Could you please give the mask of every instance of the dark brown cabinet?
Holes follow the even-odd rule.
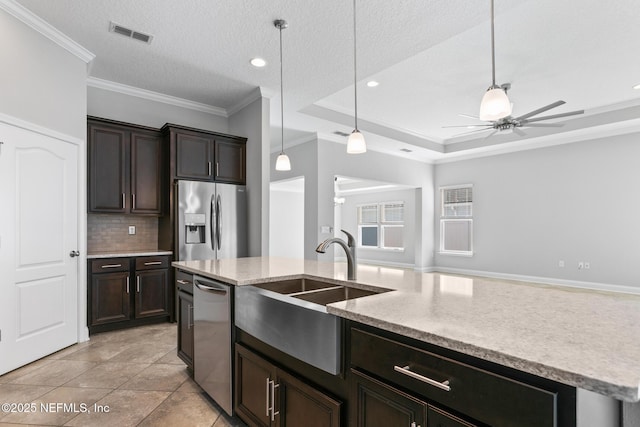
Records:
[[[353,327],[350,329],[351,365],[351,379],[352,383],[350,401],[353,424],[360,427],[378,426],[379,419],[388,419],[392,425],[418,425],[432,427],[462,427],[490,425],[496,427],[518,426],[523,427],[555,427],[562,418],[558,412],[558,384],[547,382],[543,389],[541,379],[528,378],[538,384],[531,384],[493,372],[417,347]],[[401,421],[405,424],[395,424],[395,420]]]
[[[194,312],[193,297],[193,275],[177,270],[175,274],[176,280],[177,302],[177,308],[176,308],[178,328],[177,339],[177,355],[189,368],[193,369],[194,342],[193,317]]]
[[[245,164],[246,160],[246,139],[222,134],[167,124],[162,130],[165,137],[169,139],[174,163],[173,178],[244,184],[246,180]]]
[[[148,257],[96,259],[89,261],[88,316],[90,333],[133,326],[153,321],[161,321],[170,320],[170,311],[172,307],[172,292],[169,286],[169,256],[146,256]]]
[[[236,344],[235,391],[235,412],[250,426],[285,426],[336,427],[340,425],[340,417],[341,403],[331,397],[271,363],[241,345]]]
[[[155,215],[162,215],[162,182],[163,172],[162,139],[159,131],[152,129],[95,118],[88,118],[88,212],[93,213],[113,213]]]

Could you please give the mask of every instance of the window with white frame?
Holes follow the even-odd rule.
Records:
[[[472,255],[473,251],[472,231],[473,221],[473,193],[471,185],[462,185],[460,186],[441,187],[440,191],[441,199],[440,242],[440,252],[447,254]]]
[[[384,203],[374,203],[358,206],[357,210],[358,218],[358,246],[366,248],[376,248],[398,250],[404,250],[404,202],[386,202]]]

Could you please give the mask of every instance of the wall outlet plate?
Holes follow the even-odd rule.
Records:
[[[131,235],[135,235],[136,233],[136,227],[134,226],[129,226],[128,229],[128,234]]]

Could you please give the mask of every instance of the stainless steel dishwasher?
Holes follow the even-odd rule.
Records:
[[[231,286],[209,279],[194,275],[194,379],[210,397],[214,399],[229,415],[233,415],[232,400],[232,335]]]

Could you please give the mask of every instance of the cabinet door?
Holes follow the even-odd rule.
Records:
[[[125,213],[128,207],[126,202],[128,166],[127,168],[128,134],[125,130],[90,123],[88,127],[88,172],[89,184],[88,189],[89,204],[88,208],[89,212],[106,213]]]
[[[160,215],[162,212],[162,172],[163,168],[162,159],[162,142],[160,134],[159,135],[132,132],[130,142],[131,170],[130,184],[131,202],[131,207],[130,212],[133,214],[147,214]]]
[[[476,427],[476,425],[468,422],[459,418],[440,409],[429,405],[428,410],[428,420],[427,427]]]
[[[426,427],[427,413],[427,404],[421,400],[414,397],[352,369],[351,392],[350,396],[351,404],[351,418],[350,425],[359,427],[418,426]]]
[[[175,142],[176,140],[176,177],[197,180],[213,180],[212,170],[213,164],[213,138],[205,135],[199,136],[183,133],[176,133]]]
[[[155,270],[141,271],[136,273],[135,293],[135,318],[139,318],[169,315],[168,270],[164,269]]]
[[[271,425],[270,408],[271,403],[269,397],[270,393],[269,389],[270,385],[269,381],[275,379],[275,367],[260,357],[240,345],[236,345],[235,384],[235,412],[250,426],[260,426],[265,427]]]
[[[130,278],[128,270],[118,272],[94,274],[91,275],[91,326],[122,321],[129,320],[130,316]]]
[[[227,141],[216,139],[215,144],[215,181],[244,184],[246,180],[245,166],[246,158],[246,153],[245,144],[237,142]]]
[[[277,422],[279,417],[279,425],[284,426],[329,427],[338,427],[340,423],[340,415],[341,403],[291,375],[278,369],[277,385],[275,389],[276,403]],[[395,424],[386,424],[390,426]]]
[[[185,292],[181,291],[178,294],[178,343],[177,354],[189,367],[193,369],[194,334],[193,333],[193,296]]]

